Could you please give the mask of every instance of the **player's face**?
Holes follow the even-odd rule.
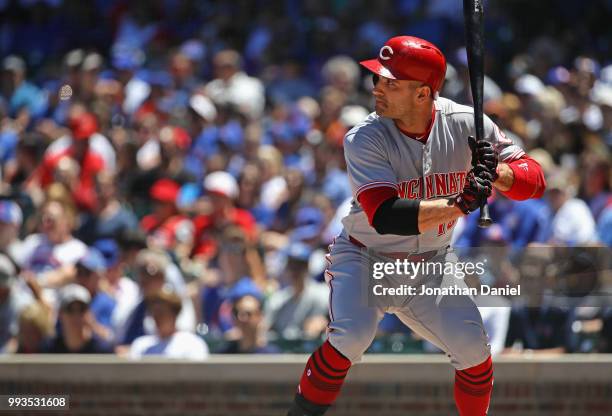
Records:
[[[375,104],[375,111],[380,116],[387,117],[393,119],[400,119],[409,115],[419,103],[419,96],[422,95],[423,89],[429,89],[422,83],[417,81],[405,80],[396,80],[388,78],[374,76],[375,84],[372,93],[376,99]]]

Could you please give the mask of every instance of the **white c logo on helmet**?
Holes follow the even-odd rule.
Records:
[[[382,60],[387,60],[391,59],[391,58],[394,53],[393,49],[390,46],[386,45],[380,49],[379,56],[379,58]],[[389,56],[385,56],[383,53],[385,50],[389,52],[388,53]]]

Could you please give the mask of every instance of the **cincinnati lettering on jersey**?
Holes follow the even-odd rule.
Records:
[[[425,177],[425,186],[423,186],[423,178],[421,177],[403,181],[398,184],[398,197],[409,199],[429,199],[441,197],[446,197],[455,195],[463,189],[465,182],[467,173],[464,171],[457,171],[446,173],[434,173]],[[423,198],[423,192],[425,195]]]

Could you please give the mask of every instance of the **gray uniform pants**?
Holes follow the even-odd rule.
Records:
[[[363,354],[373,341],[379,322],[385,313],[393,313],[412,330],[435,345],[447,354],[453,366],[459,370],[472,367],[485,361],[490,354],[490,348],[480,314],[472,299],[466,295],[439,296],[423,295],[406,296],[393,305],[369,306],[367,300],[368,285],[367,280],[371,275],[368,265],[372,260],[368,251],[353,244],[343,232],[331,246],[326,274],[326,279],[330,287],[330,307],[329,342],[353,363],[359,362]],[[448,275],[424,276],[421,283],[431,287],[452,284],[465,286],[464,280]],[[453,252],[440,254],[440,261],[457,261]]]

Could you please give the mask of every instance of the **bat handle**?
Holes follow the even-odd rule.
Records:
[[[489,212],[489,208],[486,202],[480,207],[480,215],[478,221],[478,226],[481,228],[487,228],[492,225],[493,222],[490,216]]]

